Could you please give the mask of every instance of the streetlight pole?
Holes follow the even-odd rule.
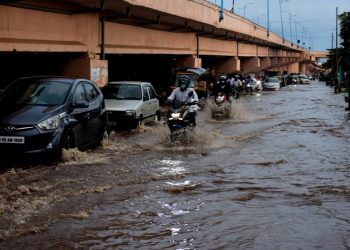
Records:
[[[235,0],[233,0],[232,5],[231,13],[234,13],[234,6]]]
[[[292,21],[291,17],[293,16],[293,17],[297,15],[291,15],[290,11],[289,13],[289,18],[290,32],[290,40],[293,41],[292,25]]]
[[[267,0],[267,37],[269,37],[270,29],[269,13],[269,0]]]
[[[335,64],[336,75],[335,90],[334,88],[335,93],[338,93],[339,91],[339,61],[338,63],[339,58],[337,57],[339,57],[338,52],[338,7],[336,7],[336,66]]]
[[[284,34],[283,19],[282,8],[282,4],[283,2],[287,2],[289,0],[279,0],[280,15],[281,21],[281,28],[283,41],[283,43],[285,39],[284,38]]]
[[[223,0],[221,0],[221,6],[220,11],[219,22],[221,22],[224,18],[224,13]]]

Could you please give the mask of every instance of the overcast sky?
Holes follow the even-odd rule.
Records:
[[[235,3],[234,12],[240,16],[244,16],[248,19],[261,25],[267,28],[267,1],[269,1],[270,30],[281,35],[282,29],[280,11],[280,1],[282,2],[281,7],[282,8],[283,32],[285,38],[294,42],[300,40],[301,45],[307,48],[309,47],[313,50],[324,50],[332,48],[332,32],[333,34],[333,47],[335,47],[336,23],[336,6],[339,14],[350,11],[350,0],[224,0],[224,9],[231,10],[233,2]],[[220,6],[222,0],[208,0]]]

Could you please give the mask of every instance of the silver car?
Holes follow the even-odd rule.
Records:
[[[110,127],[129,126],[127,127],[135,128],[139,126],[142,122],[147,123],[151,121],[158,120],[160,119],[160,114],[159,97],[152,84],[148,82],[130,81],[117,81],[113,82],[110,82],[101,90],[105,98],[105,102],[108,113],[108,118]]]
[[[278,77],[271,77],[267,78],[263,84],[263,90],[280,90],[281,85],[279,80]]]

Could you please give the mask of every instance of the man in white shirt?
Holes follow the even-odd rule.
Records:
[[[199,101],[198,96],[195,90],[194,89],[189,87],[190,81],[190,80],[188,76],[182,76],[178,81],[178,87],[173,90],[171,94],[168,98],[168,102],[172,104],[171,106],[172,112],[173,112],[179,109],[185,102],[192,103],[198,103]],[[189,121],[194,125],[196,124],[195,120],[195,116],[196,114],[195,113],[189,117]],[[192,95],[190,94],[192,91]]]

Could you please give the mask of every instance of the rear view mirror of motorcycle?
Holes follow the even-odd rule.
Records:
[[[191,91],[188,93],[188,97],[192,97],[193,95],[193,91]]]

